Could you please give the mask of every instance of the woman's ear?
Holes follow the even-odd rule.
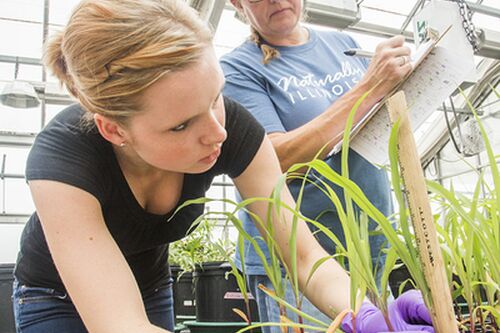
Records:
[[[101,136],[111,143],[119,146],[124,144],[126,140],[125,136],[125,132],[122,127],[116,121],[109,118],[105,116],[98,114],[94,114],[94,121],[98,129]]]
[[[240,12],[242,11],[242,7],[240,1],[241,0],[230,0],[232,5]]]
[[[241,0],[230,0],[234,8],[235,6],[236,12],[236,17],[241,21],[244,23],[249,24],[248,20],[244,12],[244,9],[241,3]]]

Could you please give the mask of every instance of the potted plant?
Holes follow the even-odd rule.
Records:
[[[174,314],[177,321],[181,322],[185,320],[189,320],[194,319],[196,312],[196,308],[195,293],[193,281],[193,272],[196,266],[199,261],[201,244],[201,239],[202,235],[200,231],[195,231],[188,236],[169,245],[169,264],[172,276],[174,280],[173,288],[174,298]]]
[[[183,323],[193,331],[203,332],[208,329],[212,332],[228,330],[232,332],[237,329],[246,325],[239,314],[245,314],[246,320],[257,318],[257,308],[252,296],[247,294],[245,282],[231,260],[235,250],[235,242],[230,239],[225,225],[221,237],[214,237],[217,219],[208,218],[208,214],[193,223],[192,231],[188,236],[176,242],[171,244],[169,261],[173,270],[177,270],[177,289],[174,284],[174,296],[177,315],[182,315],[180,311],[189,307],[185,313],[195,317],[188,318],[184,317],[180,319],[192,319]],[[188,291],[179,295],[181,288],[185,284],[182,290]],[[186,289],[188,284],[190,289]]]

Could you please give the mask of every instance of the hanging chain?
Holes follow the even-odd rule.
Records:
[[[462,25],[465,31],[468,40],[476,53],[478,52],[480,47],[479,38],[474,25],[472,21],[472,11],[468,7],[465,0],[450,0],[457,3],[459,7],[460,14],[462,18]]]
[[[17,80],[19,69],[19,58],[17,55],[16,58],[15,67],[14,80]]]

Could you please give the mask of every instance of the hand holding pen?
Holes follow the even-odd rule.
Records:
[[[375,88],[370,95],[377,101],[384,97],[412,70],[412,65],[410,59],[411,49],[404,45],[404,36],[396,36],[383,41],[378,44],[374,53],[369,52],[359,49],[354,49],[346,50],[345,54],[351,56],[359,56],[372,58],[364,76],[360,83],[365,89]]]
[[[354,56],[361,57],[370,58],[374,57],[375,53],[370,51],[365,50],[358,48],[352,48],[344,51],[344,54],[348,56]],[[407,62],[411,61],[411,60],[410,56],[402,55],[404,56],[400,56],[400,58],[401,66],[405,64]]]

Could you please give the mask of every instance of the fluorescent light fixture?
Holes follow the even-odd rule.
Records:
[[[480,40],[481,40],[479,48],[478,55],[495,59],[500,59],[500,31],[495,31],[488,29],[480,29]]]
[[[39,106],[40,102],[37,94],[33,86],[28,82],[15,80],[6,84],[0,96],[0,103],[6,106],[17,108],[33,108]]]
[[[332,27],[340,29],[344,29],[359,22],[361,18],[361,15],[357,4],[355,0],[305,0],[305,6],[307,13],[307,22]]]

